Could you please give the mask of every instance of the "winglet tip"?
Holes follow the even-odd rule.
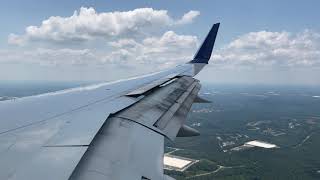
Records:
[[[220,24],[220,22],[214,24],[213,25],[210,30],[208,34],[201,45],[193,59],[190,63],[203,63],[208,64],[208,62],[210,59],[211,55],[215,42],[218,31]]]

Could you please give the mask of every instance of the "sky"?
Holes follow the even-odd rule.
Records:
[[[217,22],[221,23],[215,47],[209,65],[196,77],[202,81],[216,83],[320,85],[320,31],[319,14],[320,1],[312,0],[301,1],[287,0],[245,0],[241,1],[221,0],[196,1],[192,0],[181,1],[165,0],[141,1],[125,1],[121,0],[113,1],[56,0],[52,1],[44,0],[40,1],[30,0],[26,1],[10,0],[2,0],[0,8],[0,20],[1,24],[0,39],[0,80],[12,81],[19,80],[64,81],[109,81],[157,71],[190,61],[212,24]]]

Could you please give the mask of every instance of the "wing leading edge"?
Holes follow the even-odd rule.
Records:
[[[127,179],[171,179],[163,174],[163,155],[164,137],[174,141],[176,136],[185,137],[199,135],[198,131],[185,125],[185,121],[192,104],[207,102],[197,96],[200,86],[199,81],[193,78],[209,61],[218,31],[219,23],[213,25],[192,61],[168,70],[149,75],[111,83],[105,83],[92,86],[18,99],[13,101],[6,101],[0,102],[0,160],[0,178],[5,180],[38,179],[82,180],[87,179],[97,180],[108,179],[116,180]],[[27,164],[33,164],[35,168]]]

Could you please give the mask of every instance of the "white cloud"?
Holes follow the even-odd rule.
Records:
[[[200,12],[196,11],[189,11],[180,18],[172,18],[166,10],[155,10],[151,8],[144,8],[127,11],[104,12],[98,13],[92,8],[82,8],[69,17],[54,16],[45,20],[38,26],[28,26],[23,35],[10,34],[7,43],[25,46],[14,49],[13,45],[10,50],[0,50],[0,62],[3,66],[0,72],[8,69],[4,67],[14,67],[17,63],[26,74],[35,72],[24,68],[26,64],[35,69],[39,68],[40,73],[47,72],[40,69],[51,69],[54,79],[56,71],[67,72],[71,69],[78,74],[74,77],[89,78],[96,71],[95,77],[103,78],[100,73],[105,72],[108,77],[112,76],[118,78],[124,74],[131,75],[137,72],[149,72],[189,61],[196,51],[198,44],[197,36],[181,35],[169,29],[193,22]],[[304,81],[319,73],[320,63],[320,33],[308,30],[298,33],[261,31],[247,33],[237,38],[221,48],[215,48],[210,63],[216,67],[214,71],[206,71],[211,73],[222,72],[215,77],[223,82],[229,73],[234,74],[232,80],[237,81],[242,73],[244,82],[259,76],[258,80],[266,80],[265,76],[271,77],[269,81],[274,81],[279,76],[287,78],[278,82],[286,82],[297,72],[303,72],[300,81]],[[212,75],[207,72],[206,77],[212,79]],[[90,69],[85,74],[81,71],[86,69]],[[106,72],[103,68],[107,68],[111,72]],[[40,46],[45,48],[37,48],[37,42]],[[280,75],[276,72],[284,72]],[[61,79],[67,78],[61,75]]]
[[[178,23],[176,24],[188,24],[193,22],[196,17],[200,15],[200,12],[198,11],[194,11],[192,10],[188,12],[189,13],[184,14],[182,18],[176,22]]]
[[[154,29],[156,30],[160,28],[172,26],[176,24],[185,24],[190,23],[199,15],[199,11],[191,11],[187,13],[180,19],[176,20],[169,16],[167,10],[155,10],[151,8],[145,8],[135,9],[131,11],[125,11],[105,12],[99,13],[94,10],[96,9],[82,7],[79,11],[75,11],[72,16],[68,17],[53,16],[43,21],[40,26],[28,26],[25,30],[25,34],[22,35],[10,34],[8,38],[8,43],[20,45],[30,42],[68,43],[86,41],[98,38],[108,38],[125,36],[126,37],[132,37],[137,35],[146,33],[149,30]]]
[[[132,39],[120,39],[109,43],[110,47],[109,50],[103,49],[105,50],[81,49],[70,49],[66,48],[62,49],[46,49],[40,48],[33,50],[22,50],[18,51],[12,50],[6,50],[0,51],[0,62],[9,64],[20,63],[34,64],[50,66],[77,65],[96,65],[103,66],[107,64],[136,67],[140,65],[150,64],[154,67],[161,68],[190,60],[197,46],[197,36],[179,35],[172,31],[168,31],[159,37],[151,37],[140,40],[140,41]]]
[[[197,37],[195,36],[183,35],[179,35],[172,31],[168,31],[164,33],[162,37],[158,38],[153,37],[144,39],[143,42],[146,46],[165,47],[167,47],[166,50],[170,50],[171,47],[190,48],[195,48],[197,41]]]
[[[8,39],[8,43],[10,44],[19,45],[23,45],[25,43],[26,39],[26,37],[24,36],[19,36],[15,34],[9,34]]]
[[[35,63],[49,65],[62,65],[66,64],[79,65],[91,65],[89,64],[99,65],[109,63],[130,66],[137,66],[145,64],[152,64],[161,67],[165,67],[189,61],[192,57],[197,48],[198,40],[196,36],[184,35],[179,35],[172,31],[168,31],[159,37],[147,37],[143,39],[121,38],[108,43],[109,47],[102,50],[84,49],[37,49],[33,51],[25,50],[19,52],[12,50],[4,50],[0,51],[0,58],[2,63]],[[299,68],[308,67],[320,67],[320,34],[309,30],[302,31],[304,32],[294,34],[285,31],[281,32],[271,32],[263,31],[247,33],[234,40],[220,49],[215,49],[213,54],[211,63],[216,67],[231,68]]]
[[[36,49],[34,50],[23,50],[19,51],[11,50],[4,50],[0,51],[0,63],[7,64],[30,64],[50,66],[55,65],[53,66],[66,65],[77,65],[100,64],[101,59],[96,53],[91,50],[87,49],[78,50],[72,49]]]
[[[320,34],[306,29],[304,32],[295,34],[284,31],[282,32],[270,32],[266,31],[252,32],[241,36],[227,45],[223,48],[219,50],[212,56],[215,63],[227,67],[231,67],[235,68],[240,67],[270,67],[275,68],[279,67],[283,68],[296,67],[303,67],[320,66]]]
[[[114,47],[115,51],[108,55],[105,59],[110,62],[116,63],[135,64],[154,64],[159,65],[162,67],[167,67],[165,66],[186,62],[190,60],[197,47],[198,39],[194,36],[183,35],[179,35],[172,31],[167,31],[160,37],[154,37],[146,38],[140,42],[136,42],[135,40],[131,39],[121,39],[117,41],[109,43]]]

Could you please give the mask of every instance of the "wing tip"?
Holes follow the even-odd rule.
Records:
[[[220,24],[220,22],[214,24],[213,25],[210,30],[203,42],[199,49],[198,50],[192,61],[189,62],[191,63],[203,63],[208,64],[208,62],[210,59],[215,42],[218,31]]]

